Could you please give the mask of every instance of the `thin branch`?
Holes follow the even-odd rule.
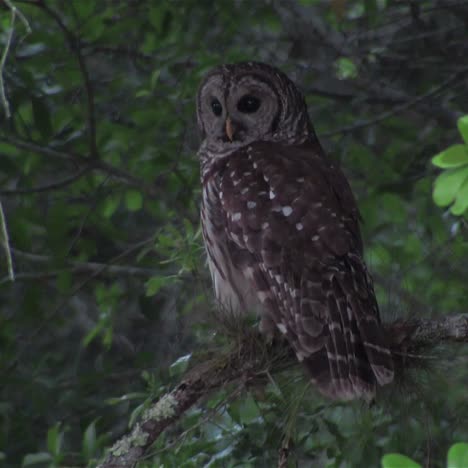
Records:
[[[65,267],[58,270],[27,272],[17,273],[16,280],[36,280],[52,278],[64,272],[75,274],[92,274],[99,273],[100,275],[115,276],[131,276],[147,278],[157,273],[157,270],[151,268],[137,267],[129,265],[114,265],[106,263],[94,262],[88,262],[65,260]],[[36,263],[48,263],[53,260],[50,256],[34,254],[14,249],[10,249],[13,254],[16,258],[25,260]],[[0,286],[9,280],[8,276],[7,278],[0,279]]]
[[[11,117],[10,107],[9,102],[6,96],[3,74],[6,62],[11,46],[13,36],[16,17],[18,17],[25,27],[27,31],[21,40],[31,33],[31,28],[29,23],[25,17],[17,7],[12,4],[10,0],[4,0],[4,3],[11,13],[10,28],[7,37],[6,44],[0,59],[0,100],[3,106],[7,120]]]
[[[94,91],[87,66],[83,55],[81,49],[80,39],[67,27],[58,13],[47,5],[43,0],[32,4],[40,8],[52,17],[63,33],[70,49],[75,53],[78,64],[83,79],[87,100],[87,123],[89,143],[89,151],[92,158],[97,160],[98,154],[96,135],[96,123]]]
[[[98,468],[123,467],[134,467],[160,435],[168,428],[181,419],[187,410],[201,398],[226,385],[241,380],[246,384],[265,382],[265,375],[297,364],[295,358],[289,347],[283,342],[276,342],[266,350],[265,341],[255,332],[251,331],[246,333],[241,342],[225,356],[219,356],[195,366],[175,389],[165,394],[145,411],[140,422],[136,423],[130,432],[115,443]],[[402,354],[408,357],[413,349],[430,348],[449,343],[468,343],[468,313],[441,318],[394,322],[385,326],[395,360],[402,362]],[[280,454],[283,460],[285,454]]]
[[[38,193],[51,191],[64,188],[70,185],[78,180],[86,174],[92,169],[91,166],[85,166],[73,175],[60,181],[53,183],[28,189],[20,189],[4,190],[0,190],[0,195],[9,196],[21,195]]]
[[[15,18],[16,18],[14,7],[9,3],[6,4],[11,7],[11,12],[10,29],[7,36],[7,40],[0,61],[0,97],[2,105],[3,106],[6,118],[9,119],[11,115],[10,107],[8,99],[6,95],[3,74],[6,61],[11,45],[14,29]]]
[[[4,373],[0,375],[0,379],[6,378],[12,370],[16,367],[22,356],[32,340],[57,316],[70,299],[80,291],[94,279],[99,276],[108,269],[116,262],[147,245],[154,242],[154,236],[150,236],[150,237],[131,246],[123,252],[119,254],[106,264],[102,265],[102,267],[96,269],[86,278],[75,287],[43,320],[40,325],[25,338],[22,345],[17,352],[15,358],[6,369]]]
[[[15,281],[15,276],[13,266],[11,251],[9,240],[6,218],[4,214],[3,207],[0,200],[0,242],[4,249],[7,262],[8,277],[7,280],[11,281]]]
[[[449,86],[465,76],[468,72],[468,67],[464,67],[464,68],[451,75],[451,76],[440,84],[434,87],[428,92],[400,105],[396,106],[372,119],[358,122],[355,124],[319,135],[322,137],[330,137],[339,134],[348,133],[383,121],[394,115],[411,108],[431,97],[437,94]]]
[[[34,142],[22,140],[12,136],[0,135],[0,140],[21,149],[44,155],[50,158],[53,158],[74,163],[75,165],[88,167],[94,170],[100,171],[123,181],[128,185],[137,188],[150,196],[155,196],[156,192],[155,188],[149,185],[140,179],[132,175],[101,160],[92,160],[88,157],[71,152],[66,152],[47,147],[42,146]]]

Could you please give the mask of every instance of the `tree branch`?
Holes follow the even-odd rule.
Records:
[[[122,181],[130,186],[135,187],[150,196],[156,196],[156,192],[155,187],[149,185],[142,180],[102,160],[92,160],[91,158],[69,151],[65,152],[48,147],[40,145],[35,142],[23,140],[12,136],[0,135],[0,140],[17,148],[46,156],[50,158],[58,159],[74,163],[77,167],[85,167],[92,170],[97,170]],[[161,176],[160,173],[157,177]]]
[[[75,174],[74,174],[57,182],[40,186],[35,187],[28,189],[22,189],[0,190],[0,195],[6,196],[10,196],[31,194],[44,192],[56,190],[61,189],[67,186],[72,184],[78,180],[90,171],[91,167],[90,166],[86,166],[78,170]]]
[[[74,52],[76,57],[81,74],[83,78],[83,82],[86,94],[87,110],[87,123],[89,143],[89,151],[92,158],[97,160],[98,156],[97,142],[96,135],[96,121],[94,97],[94,91],[87,66],[81,50],[81,45],[80,40],[66,25],[58,13],[47,5],[44,1],[39,1],[32,4],[40,8],[50,16],[56,23],[63,33],[70,49]]]
[[[464,68],[454,73],[441,83],[433,88],[428,92],[423,94],[400,105],[398,105],[387,111],[371,119],[363,121],[359,121],[355,124],[319,135],[322,137],[330,137],[339,134],[351,132],[383,121],[392,116],[416,106],[425,100],[439,93],[456,82],[465,78],[468,73],[468,67],[464,67]]]
[[[49,270],[29,272],[18,272],[15,279],[19,281],[24,280],[40,280],[55,277],[62,273],[67,272],[73,274],[96,274],[110,276],[127,276],[148,278],[158,273],[156,269],[132,266],[133,265],[115,265],[108,263],[91,262],[75,261],[66,259],[64,268],[57,270]],[[10,249],[14,257],[36,263],[48,263],[53,261],[52,257],[24,252],[17,249]],[[0,286],[10,280],[10,277],[0,278]]]
[[[144,456],[162,432],[179,420],[189,408],[201,398],[226,385],[240,380],[247,385],[257,381],[265,381],[265,374],[280,371],[297,363],[294,355],[285,342],[276,342],[272,345],[267,345],[257,331],[248,331],[229,353],[196,365],[173,390],[164,395],[144,412],[142,419],[134,425],[131,431],[116,442],[98,468],[123,467],[134,467],[140,458]],[[416,319],[409,321],[401,320],[385,325],[386,334],[389,338],[391,350],[397,365],[411,366],[412,352],[425,348],[433,348],[441,344],[454,343],[468,343],[468,313],[433,319]]]

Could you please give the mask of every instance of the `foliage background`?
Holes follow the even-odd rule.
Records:
[[[457,118],[468,110],[468,1],[304,0],[142,1],[32,0],[13,2],[29,21],[32,32],[24,38],[24,25],[17,19],[3,74],[12,116],[0,115],[0,195],[8,225],[17,281],[9,282],[5,260],[0,261],[0,459],[4,465],[93,466],[106,447],[125,430],[145,402],[175,384],[189,359],[176,360],[221,339],[213,334],[211,295],[198,226],[199,185],[194,97],[202,75],[215,64],[243,60],[261,60],[281,67],[302,87],[316,130],[327,152],[341,164],[350,179],[362,211],[367,260],[374,276],[384,318],[431,316],[466,311],[468,259],[467,223],[433,204],[431,187],[439,171],[429,163],[432,156],[461,139],[456,127]],[[402,452],[429,466],[443,466],[447,449],[454,442],[468,439],[467,356],[457,349],[444,349],[432,360],[431,372],[417,372],[416,379],[370,409],[358,404],[331,404],[314,395],[297,373],[278,377],[261,392],[227,388],[191,411],[176,429],[162,438],[145,464],[172,467],[274,466],[283,432],[291,433],[294,457],[301,466],[377,467],[383,452]],[[5,47],[11,27],[9,1],[0,2],[0,46]]]

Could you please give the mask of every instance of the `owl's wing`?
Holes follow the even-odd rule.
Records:
[[[362,245],[359,228],[359,215],[353,195],[344,175],[323,156],[320,147],[309,145],[294,147],[264,142],[259,142],[241,149],[228,158],[218,179],[219,195],[225,222],[227,237],[239,254],[237,267],[252,281],[265,310],[280,332],[284,334],[309,371],[313,380],[321,391],[330,397],[345,399],[360,397],[370,398],[373,394],[376,382],[382,385],[393,380],[392,360],[382,333],[377,305],[371,281],[362,258]]]

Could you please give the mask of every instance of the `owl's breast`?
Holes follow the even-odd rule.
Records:
[[[207,261],[211,275],[216,298],[222,311],[242,315],[249,312],[260,313],[262,308],[248,275],[252,269],[250,263],[255,261],[248,252],[240,248],[228,239],[226,232],[226,219],[223,210],[215,177],[208,179],[203,187],[201,210],[201,221],[203,237],[207,256]]]

